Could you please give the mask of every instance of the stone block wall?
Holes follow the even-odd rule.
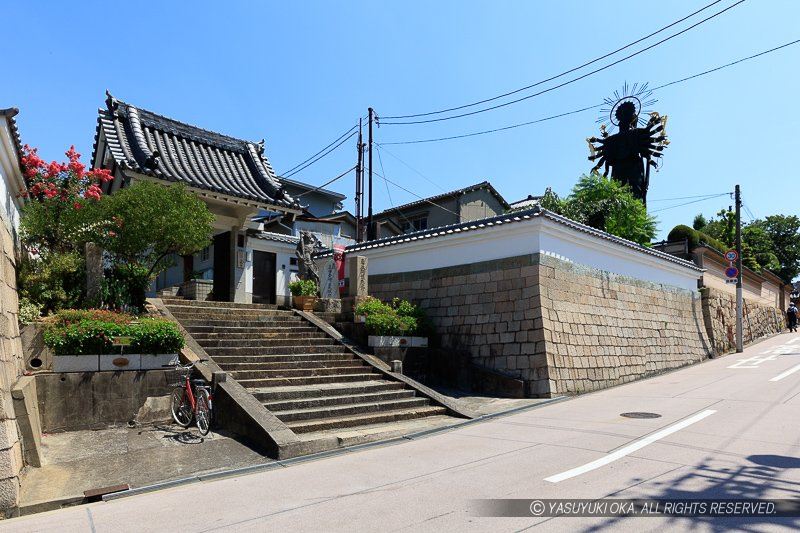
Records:
[[[550,390],[560,393],[578,393],[609,387],[700,361],[711,355],[709,342],[705,335],[701,297],[695,292],[617,275],[543,255],[539,268],[539,286],[550,386]]]
[[[736,315],[736,300],[735,296],[714,288],[703,288],[702,292],[703,296],[703,310],[706,330],[715,354],[719,355],[735,351]],[[745,345],[750,343],[759,338],[781,332],[786,327],[785,316],[782,310],[774,307],[763,305],[744,299],[743,312],[743,341]]]
[[[0,215],[0,509],[11,509],[17,505],[19,490],[19,474],[23,467],[22,452],[11,392],[12,388],[23,371],[24,365],[18,322],[18,299],[16,287],[16,258],[14,241],[6,223]]]
[[[700,298],[695,292],[642,281],[582,266],[541,254],[533,254],[516,257],[421,271],[370,276],[370,293],[384,301],[396,297],[412,300],[424,308],[433,321],[441,349],[466,353],[472,363],[524,381],[527,396],[546,396],[584,392],[614,385],[702,360],[710,354],[710,345],[706,337]]]

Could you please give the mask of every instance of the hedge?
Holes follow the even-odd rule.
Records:
[[[158,318],[137,318],[131,315],[102,310],[61,310],[47,324],[44,334],[44,344],[54,350],[55,355],[86,355],[119,353],[121,348],[113,346],[113,337],[131,337],[132,344],[123,348],[126,353],[160,354],[177,353],[184,345],[184,339],[177,325],[167,320]]]
[[[675,241],[688,240],[690,252],[701,245],[707,245],[715,249],[720,252],[723,252],[729,248],[727,245],[703,232],[694,229],[685,225],[676,225],[670,232],[668,236],[668,241]]]

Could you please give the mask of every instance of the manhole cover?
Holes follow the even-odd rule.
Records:
[[[656,413],[644,412],[627,412],[620,415],[620,416],[630,418],[643,419],[654,418],[658,418],[662,416]]]

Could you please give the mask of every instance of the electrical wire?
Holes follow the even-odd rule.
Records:
[[[354,131],[358,127],[358,123],[338,137],[332,142],[305,160],[291,168],[280,174],[282,177],[292,172],[299,167],[303,165],[323,152],[329,148],[348,134]]]
[[[607,58],[650,38],[680,23],[717,4],[723,0],[716,0],[686,16],[667,25],[645,36],[615,50],[551,77],[536,82],[527,86],[492,97],[467,104],[429,112],[404,115],[387,116],[382,118],[391,119],[399,119],[414,118],[439,114],[458,110],[494,101],[526,90],[554,80],[581,69],[585,67]]]
[[[727,192],[723,193],[717,195],[692,201],[679,204],[663,208],[650,211],[650,214],[663,211],[696,203],[731,194],[731,193]]]
[[[388,183],[388,181],[385,177],[385,170],[382,162],[381,151],[380,149],[377,149],[378,158],[381,169],[381,174],[379,174],[384,180],[388,198],[393,211],[395,211],[408,223],[410,228],[413,228],[413,224],[410,219],[407,218],[403,212],[395,207],[392,198]]]
[[[445,211],[457,216],[460,220],[460,215],[426,198],[424,198],[417,194],[387,178],[376,171],[374,169],[373,172],[391,184],[411,194],[420,200],[430,204]]]
[[[347,141],[358,133],[356,130],[351,133],[336,144],[334,146],[304,165],[297,169],[282,176],[283,178],[288,178],[296,174],[309,167],[315,163],[322,159],[334,151],[342,145]]]
[[[376,147],[379,149],[379,154],[381,149],[385,150],[387,154],[388,154],[395,159],[414,172],[441,190],[446,192],[446,189],[406,162],[397,156],[387,149],[380,143],[375,142]]]
[[[566,86],[612,67],[645,52],[687,32],[741,4],[747,0],[740,0],[720,11],[692,25],[653,44],[606,65],[579,76],[543,90],[529,95],[496,105],[472,111],[450,116],[413,121],[397,122],[380,122],[381,125],[406,125],[430,123],[460,118],[494,110],[527,100]]]
[[[426,143],[457,139],[488,134],[503,131],[534,124],[574,114],[601,107],[606,104],[599,104],[535,120],[514,124],[508,126],[458,135],[434,138],[420,139],[405,141],[383,142],[381,146],[394,145]],[[721,66],[661,85],[653,89],[654,91],[660,89],[691,80],[738,64],[782,49],[800,43],[800,39],[798,39],[779,46],[740,59]]]
[[[648,199],[648,203],[649,202],[670,201],[692,199],[699,198],[710,198],[730,193],[714,193],[702,195],[690,196],[669,198],[653,199]]]
[[[295,197],[298,198],[307,194],[318,191],[323,188],[340,179],[356,168],[358,166],[353,166],[345,171],[334,178],[313,189],[302,193]]]

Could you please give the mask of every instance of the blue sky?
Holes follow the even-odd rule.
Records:
[[[582,63],[654,31],[712,1],[560,1],[246,2],[229,0],[225,2],[63,2],[14,1],[4,4],[4,39],[9,61],[0,88],[0,107],[20,107],[18,119],[24,142],[38,146],[45,159],[57,158],[72,143],[89,159],[98,107],[103,105],[105,89],[129,103],[202,127],[253,140],[266,139],[268,156],[279,173],[297,164],[351,127],[370,105],[382,116],[423,112],[482,99],[523,86]],[[795,106],[800,87],[800,49],[798,45],[723,71],[658,91],[655,109],[669,117],[670,144],[663,169],[651,177],[650,208],[656,210],[685,202],[660,199],[726,192],[741,183],[745,203],[756,216],[797,213],[797,160],[800,117]],[[749,0],[722,15],[644,54],[566,87],[496,111],[430,125],[383,126],[375,130],[378,143],[461,134],[534,119],[595,104],[627,82],[666,83],[799,38],[800,2],[789,0]],[[551,188],[565,195],[582,172],[589,170],[585,137],[598,134],[595,110],[556,120],[471,139],[426,144],[387,146],[381,154],[386,176],[423,197],[488,179],[511,201]],[[355,164],[354,140],[293,178],[318,185]],[[661,238],[677,223],[688,223],[699,210],[709,215],[733,202],[725,197],[657,212]],[[374,184],[376,210],[417,199],[405,191],[379,180]],[[330,187],[353,197],[353,174]],[[735,3],[724,0],[692,21]],[[392,157],[392,153],[425,176],[427,180]]]

